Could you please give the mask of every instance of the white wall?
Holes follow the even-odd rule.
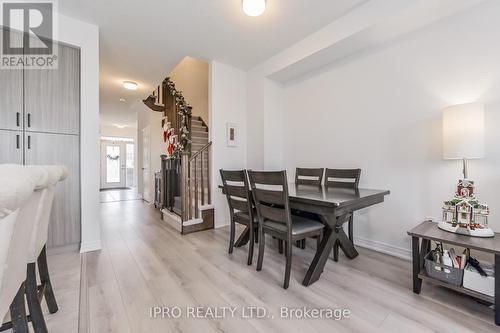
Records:
[[[200,116],[207,124],[209,123],[208,106],[208,84],[209,66],[207,62],[190,57],[185,57],[172,71],[169,75],[171,79],[175,84],[177,90],[181,91],[187,102],[193,107],[192,112],[193,116]]]
[[[58,19],[59,28],[58,40],[75,46],[80,47],[81,83],[80,92],[81,100],[80,104],[81,120],[81,172],[81,226],[82,230],[81,253],[101,249],[101,238],[99,204],[99,160],[100,143],[99,136],[99,31],[97,26],[73,19],[59,14]]]
[[[277,119],[280,112],[284,112],[284,124],[278,130],[285,134],[275,151],[284,150],[283,164],[292,177],[296,166],[343,167],[359,167],[363,169],[360,186],[392,190],[385,203],[358,213],[355,218],[355,237],[386,249],[392,249],[400,254],[408,253],[411,241],[405,232],[428,216],[441,217],[441,203],[452,196],[456,182],[461,174],[461,162],[443,160],[441,150],[441,108],[455,104],[478,101],[486,104],[486,159],[470,162],[470,175],[476,182],[479,199],[489,204],[492,212],[490,222],[492,228],[500,232],[500,203],[497,199],[500,182],[500,133],[498,129],[500,118],[500,33],[497,23],[500,19],[500,2],[490,2],[468,12],[449,18],[422,31],[409,35],[395,43],[350,58],[306,79],[283,88],[284,111],[278,108],[276,116],[265,115],[265,119]],[[265,137],[270,137],[274,127],[265,125]],[[266,154],[266,162],[271,157]]]
[[[213,144],[212,149],[212,199],[215,210],[215,227],[220,227],[229,223],[229,215],[226,198],[222,194],[218,187],[221,182],[219,169],[243,169],[247,167],[247,130],[246,126],[247,116],[246,108],[247,88],[247,77],[245,72],[227,65],[213,61],[210,64],[209,86],[210,92],[210,119],[211,129],[210,133]],[[238,127],[238,134],[239,145],[236,147],[228,147],[226,140],[226,122],[236,123]]]

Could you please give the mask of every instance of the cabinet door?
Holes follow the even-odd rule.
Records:
[[[0,129],[22,130],[23,124],[22,125],[23,117],[23,69],[8,69],[4,67],[0,69]],[[18,41],[22,44],[22,39],[20,34],[11,33],[11,43],[15,43]],[[0,29],[0,34],[2,33],[2,29]]]
[[[18,131],[0,130],[0,164],[23,164],[23,131]]]
[[[65,180],[57,184],[56,193],[51,214],[51,219],[49,227],[49,236],[47,246],[50,248],[80,244],[81,231],[80,220],[80,169],[79,136],[43,133],[25,132],[25,157],[27,165],[45,165],[49,164],[65,165],[69,170],[69,177]]]
[[[58,55],[58,65],[57,69],[27,69],[24,71],[25,103],[25,127],[26,131],[71,134],[79,134],[80,124],[80,50],[69,46],[59,44],[57,47]]]

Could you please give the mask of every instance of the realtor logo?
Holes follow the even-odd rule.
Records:
[[[55,38],[54,34],[55,30],[55,17],[54,12],[55,4],[54,0],[48,0],[42,1],[32,0],[28,1],[22,0],[0,0],[1,6],[1,20],[0,24],[2,32],[0,68],[20,68],[26,69],[35,68],[45,68],[49,69],[57,67],[57,43],[54,43]]]

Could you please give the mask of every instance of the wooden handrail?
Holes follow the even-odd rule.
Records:
[[[189,163],[190,162],[196,158],[204,151],[208,150],[208,148],[212,145],[212,141],[209,142],[200,149],[199,151],[192,155],[193,156],[189,159]]]

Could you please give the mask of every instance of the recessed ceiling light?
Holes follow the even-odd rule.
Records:
[[[115,127],[122,129],[126,127],[126,125],[114,124]]]
[[[243,3],[243,11],[244,11],[246,15],[254,17],[256,16],[260,16],[265,11],[266,7],[266,0],[243,0],[242,5]]]
[[[123,83],[123,87],[129,90],[137,90],[138,88],[138,84],[136,82],[128,81],[124,81]]]
[[[122,97],[118,99],[120,100],[118,101],[122,102],[126,102],[126,99]]]

